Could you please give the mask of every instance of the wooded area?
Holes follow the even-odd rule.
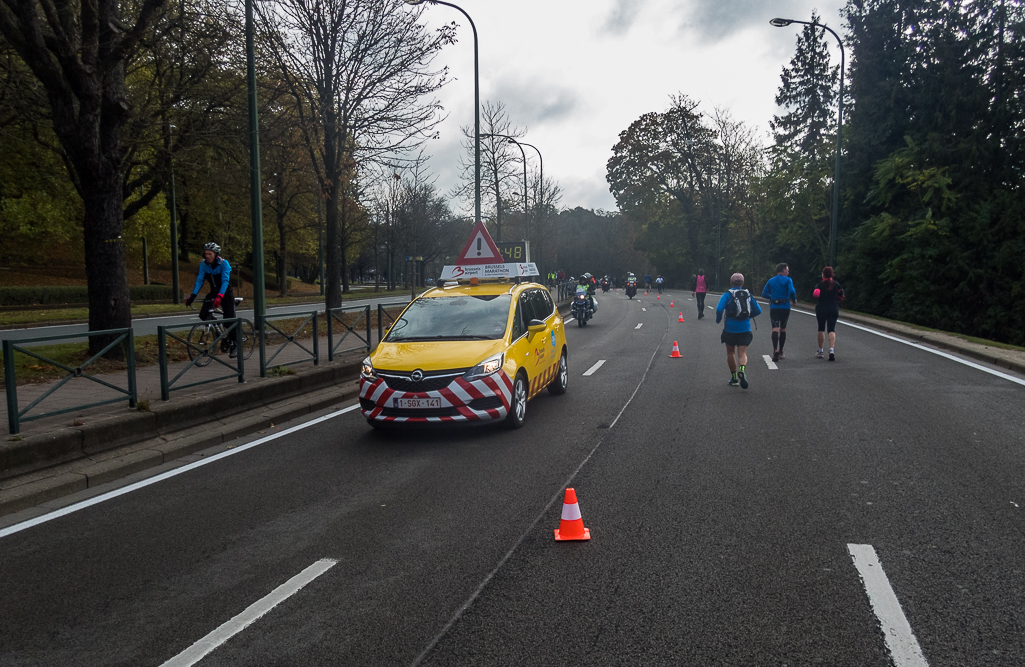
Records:
[[[1025,55],[1025,5],[1019,0],[849,0],[844,12],[847,64],[841,172],[837,271],[852,308],[918,324],[1018,344],[1025,343]],[[823,29],[804,26],[791,63],[783,70],[777,102],[786,111],[772,121],[772,143],[763,147],[746,125],[733,121],[724,109],[703,110],[684,94],[673,98],[667,111],[645,114],[622,133],[608,164],[608,181],[622,211],[657,271],[681,286],[701,267],[721,285],[733,271],[742,271],[759,288],[778,262],[789,262],[802,299],[827,261],[835,153],[839,66],[831,63]]]

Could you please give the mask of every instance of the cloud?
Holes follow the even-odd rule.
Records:
[[[626,34],[636,20],[639,14],[640,4],[640,0],[615,0],[614,7],[607,17],[601,28],[601,33],[610,34],[616,36],[621,36]]]
[[[514,81],[506,79],[499,82],[489,97],[494,101],[500,101],[504,103],[509,113],[510,120],[514,126],[520,127],[558,121],[573,116],[578,110],[580,103],[578,92],[568,87],[534,81]]]
[[[681,31],[704,42],[716,42],[752,26],[763,26],[767,30],[779,30],[768,25],[768,21],[774,17],[781,17],[807,20],[811,17],[807,9],[807,2],[803,0],[777,0],[770,3],[763,0],[680,0],[677,4],[678,16],[682,16]],[[820,1],[820,15],[822,8],[830,9],[839,4],[833,0]],[[833,29],[838,29],[840,25],[835,25]]]
[[[590,209],[600,209],[608,211],[617,211],[617,205],[602,172],[596,172],[589,178],[582,178],[570,176],[559,179],[559,183],[563,190],[560,207],[565,208],[572,208],[578,206]]]

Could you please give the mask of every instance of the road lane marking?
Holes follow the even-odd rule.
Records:
[[[932,348],[866,327],[839,319],[838,323],[857,329],[934,354],[1014,383],[1025,386],[1025,379],[1018,378],[964,359],[953,354]],[[797,309],[792,310],[807,315],[814,316],[814,313]]]
[[[332,559],[322,559],[311,565],[275,589],[269,594],[251,605],[242,612],[220,626],[178,655],[164,663],[161,667],[190,667],[260,618],[276,606],[296,593],[306,585],[323,574],[338,562]]]
[[[576,319],[573,317],[571,317],[563,321],[566,323],[568,323],[573,321]]]
[[[920,646],[910,626],[872,545],[847,544],[847,548],[862,579],[872,607],[883,629],[886,644],[896,667],[928,667]]]
[[[646,312],[646,308],[643,308],[642,306],[642,311],[645,312]]]
[[[769,370],[777,370],[778,366],[772,360],[771,355],[763,355],[763,358]]]
[[[643,325],[643,323],[639,323],[635,326],[635,330],[638,329],[640,329]]]
[[[600,360],[591,367],[583,373],[583,376],[589,376],[594,374],[607,360]]]
[[[126,486],[27,520],[0,530],[1,538],[61,517],[159,482],[247,450],[360,408],[359,403],[246,444],[224,451],[214,455]]]

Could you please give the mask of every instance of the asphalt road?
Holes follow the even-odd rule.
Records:
[[[773,371],[761,356],[770,352],[768,317],[762,317],[750,353],[750,389],[731,388],[714,316],[698,322],[689,294],[669,292],[660,300],[608,294],[588,327],[568,326],[571,378],[566,396],[543,394],[529,404],[524,429],[380,433],[369,428],[356,411],[347,412],[117,497],[0,537],[0,665],[178,665],[205,653],[201,665],[1025,665],[1025,542],[1025,437],[1022,384],[852,327],[840,327],[836,363],[814,359],[814,318],[796,312],[791,319],[786,357]],[[555,543],[564,486],[575,487],[590,542]],[[679,342],[683,358],[668,358],[673,341]]]
[[[0,338],[18,341],[39,337],[58,336],[88,332],[88,324],[64,324],[0,330]],[[194,311],[181,315],[141,318],[133,319],[132,326],[135,336],[155,335],[159,326],[187,325],[199,322],[199,311],[201,304],[197,301],[194,305]],[[315,310],[322,314],[325,309],[325,304],[322,300],[318,302],[268,307],[267,314],[273,316],[295,313],[307,314]],[[362,299],[345,300],[343,306],[350,307],[370,305],[375,308],[378,303],[387,304],[409,302],[409,294],[369,297]],[[254,311],[250,308],[239,308],[236,312],[237,316],[252,320]],[[52,344],[52,340],[25,344],[28,346]],[[59,342],[79,342],[87,339],[83,337],[64,340]],[[251,302],[243,301],[243,306]]]

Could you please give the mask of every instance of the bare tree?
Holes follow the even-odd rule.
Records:
[[[345,249],[351,244],[349,221],[358,170],[367,163],[395,160],[433,135],[435,126],[442,119],[440,102],[430,97],[446,82],[447,69],[432,69],[431,63],[442,47],[454,41],[454,27],[450,25],[431,33],[419,21],[423,9],[410,9],[400,0],[264,0],[260,7],[262,23],[269,34],[270,50],[295,106],[298,124],[313,165],[325,207],[327,276],[326,301],[328,307],[339,307],[343,291],[349,291]]]
[[[129,327],[131,320],[123,229],[123,181],[126,154],[123,133],[132,112],[126,95],[126,68],[166,0],[143,0],[137,3],[100,0],[76,3],[59,0],[0,0],[0,31],[46,90],[54,127],[70,177],[84,204],[83,220],[90,330],[100,330]],[[94,336],[90,344],[93,351],[99,351],[110,342]]]
[[[520,172],[520,152],[509,144],[505,137],[523,137],[526,132],[511,125],[504,103],[485,101],[481,114],[481,179],[482,215],[489,216],[493,211],[496,228],[496,241],[502,241],[502,223],[503,201],[510,201],[513,187],[505,182]],[[461,184],[452,192],[452,197],[462,199],[472,207],[475,190],[475,160],[474,129],[470,126],[461,127],[463,135],[464,158],[459,162],[463,172]]]

